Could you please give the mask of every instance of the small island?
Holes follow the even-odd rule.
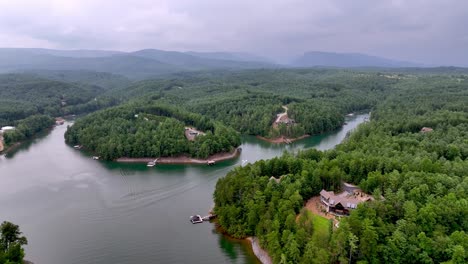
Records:
[[[69,127],[65,135],[66,142],[71,145],[78,145],[100,157],[105,160],[114,160],[120,162],[140,162],[145,163],[158,159],[157,163],[168,164],[206,164],[210,161],[218,161],[235,158],[239,153],[238,147],[241,143],[240,134],[233,129],[199,114],[193,113],[154,101],[139,101],[134,103],[127,104],[94,113],[78,120],[73,126]]]

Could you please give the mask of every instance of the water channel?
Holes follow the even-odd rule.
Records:
[[[234,160],[219,163],[211,167],[203,165],[158,165],[150,169],[144,164],[124,164],[92,160],[91,156],[66,145],[63,137],[67,123],[22,145],[5,156],[0,156],[0,221],[7,220],[19,225],[29,242],[26,248],[26,258],[36,264],[143,263],[258,263],[247,243],[230,239],[216,232],[214,225],[209,223],[193,225],[187,220],[191,214],[206,214],[213,205],[212,196],[217,179],[223,176],[234,167],[250,162],[282,155],[284,151],[294,151],[305,148],[330,149],[343,140],[348,132],[364,121],[368,114],[347,117],[346,124],[336,132],[307,138],[289,145],[275,145],[248,136],[243,139],[241,156]]]

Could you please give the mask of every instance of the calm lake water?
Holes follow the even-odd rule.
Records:
[[[241,156],[235,160],[219,163],[211,167],[200,165],[194,166],[158,165],[150,169],[143,164],[122,164],[92,160],[91,156],[65,145],[63,136],[67,125],[57,127],[20,147],[7,155],[0,157],[0,221],[7,220],[18,224],[30,242],[26,247],[26,258],[37,264],[134,263],[258,263],[247,243],[229,239],[216,232],[213,224],[207,223],[193,225],[187,219],[194,214],[206,214],[213,205],[212,195],[217,179],[223,176],[234,167],[248,162],[280,156],[285,150],[290,151],[306,148],[329,149],[340,143],[348,132],[364,121],[368,115],[359,115],[347,119],[347,125],[338,131],[324,135],[311,137],[289,145],[275,145],[258,140],[254,137],[244,137]]]

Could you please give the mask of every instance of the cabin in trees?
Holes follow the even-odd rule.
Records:
[[[292,125],[295,123],[295,120],[291,118],[290,118],[286,115],[282,115],[284,116],[280,116],[276,121],[276,124],[279,125],[279,124]]]
[[[195,129],[196,128],[189,127],[185,127],[185,135],[187,139],[191,141],[195,140],[196,137],[201,135],[205,135],[206,134],[202,132]]]
[[[434,130],[432,128],[428,127],[424,127],[419,131],[422,133],[432,132]]]
[[[320,195],[321,204],[325,205],[326,211],[332,213],[342,215],[349,215],[351,209],[356,209],[358,204],[368,201],[373,200],[373,197],[365,193],[361,190],[354,186],[349,184],[345,184],[344,190],[345,191],[339,194],[336,194],[332,191],[321,190]]]

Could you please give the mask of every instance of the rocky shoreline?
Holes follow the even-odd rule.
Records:
[[[255,255],[260,261],[263,264],[271,264],[273,263],[271,258],[265,250],[260,246],[258,238],[254,237],[248,237],[247,240],[251,243],[252,249]]]
[[[212,155],[205,159],[198,159],[185,156],[173,157],[161,157],[157,158],[157,165],[158,164],[206,164],[210,161],[218,162],[233,159],[239,156],[241,152],[241,148],[236,148],[233,152],[219,153]],[[155,160],[156,158],[152,158],[148,157],[144,158],[134,158],[122,157],[115,160],[116,162],[127,163],[147,163]]]

